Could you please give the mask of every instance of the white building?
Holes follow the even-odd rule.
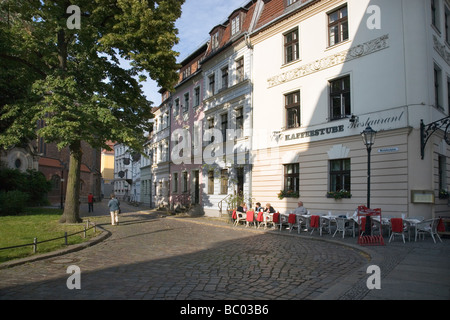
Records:
[[[257,15],[257,10],[261,5],[261,1],[250,2],[245,6],[234,10],[225,22],[214,27],[210,33],[211,38],[208,50],[202,63],[204,95],[203,104],[204,108],[203,135],[204,148],[203,157],[204,166],[202,171],[203,193],[202,199],[205,215],[216,216],[226,211],[226,199],[232,195],[242,194],[247,202],[251,201],[251,171],[250,156],[252,121],[252,49],[249,43],[248,34],[256,23]]]
[[[449,116],[450,90],[450,2],[443,0],[321,0],[297,1],[265,0],[259,21],[251,35],[253,50],[253,148],[252,197],[262,203],[270,202],[279,212],[294,209],[300,198],[310,211],[354,211],[358,205],[367,204],[367,166],[368,154],[360,133],[369,125],[378,132],[371,152],[371,208],[381,208],[384,215],[398,216],[403,213],[412,216],[432,217],[449,214],[448,200],[439,198],[440,190],[448,190],[449,177],[449,146],[444,139],[445,126],[430,136],[421,159],[420,120],[427,124]],[[329,196],[344,189],[348,198],[334,199]],[[300,196],[279,198],[280,190]]]
[[[154,115],[155,115],[153,133],[150,145],[152,149],[152,180],[153,184],[151,192],[153,199],[153,207],[168,207],[169,203],[170,174],[169,167],[170,155],[169,151],[170,141],[170,100],[168,92],[163,96],[163,102],[159,107],[155,107],[153,111]]]
[[[116,197],[120,200],[128,200],[131,193],[131,189],[133,176],[132,169],[132,163],[130,159],[129,147],[119,143],[114,145],[114,193]]]

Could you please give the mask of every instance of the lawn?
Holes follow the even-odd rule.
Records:
[[[59,219],[62,213],[61,209],[35,208],[27,208],[23,214],[12,216],[0,216],[0,248],[8,247],[26,244],[32,244],[35,237],[39,242],[64,236],[65,231],[69,235],[85,230],[86,223],[69,225],[59,223]],[[0,263],[10,260],[33,255],[33,245],[23,247],[3,250],[0,249]],[[37,254],[48,252],[60,249],[66,247],[64,238],[56,240],[37,244]],[[96,235],[93,228],[86,232],[86,238],[84,238],[84,232],[68,237],[68,245],[78,244],[88,240],[101,232],[97,229]]]

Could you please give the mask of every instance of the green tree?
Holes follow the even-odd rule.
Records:
[[[176,62],[177,53],[172,49],[178,40],[175,22],[181,14],[182,0],[0,0],[0,93],[9,92],[0,99],[0,118],[2,122],[0,144],[9,147],[26,139],[39,136],[61,148],[68,147],[70,151],[70,160],[65,209],[60,221],[70,223],[79,222],[79,201],[80,171],[82,155],[81,142],[85,141],[95,148],[107,148],[106,141],[110,140],[124,143],[135,150],[142,150],[145,132],[152,130],[148,120],[153,117],[151,111],[152,103],[144,96],[140,82],[144,80],[147,74],[162,87],[171,89],[176,82],[178,66]],[[80,28],[71,29],[69,23],[77,20],[76,12],[66,10],[71,5],[76,5],[80,10]],[[120,57],[130,62],[131,68],[125,69],[120,64]],[[45,119],[45,126],[37,131],[36,122],[40,119]]]

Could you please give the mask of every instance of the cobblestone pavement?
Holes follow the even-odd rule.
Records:
[[[152,214],[127,213],[123,215],[119,226],[104,225],[111,232],[111,236],[103,242],[74,253],[0,270],[0,299],[209,299],[313,299],[339,280],[367,263],[367,257],[356,250],[327,242],[303,239],[247,229],[196,223],[185,219],[165,218]],[[81,271],[81,290],[69,290],[65,284],[69,276],[66,272],[69,265],[77,265]]]
[[[233,227],[225,222],[206,218],[181,218],[165,217],[156,212],[139,212],[139,208],[123,206],[125,213],[120,216],[120,226],[109,226],[109,216],[95,217],[110,234],[109,238],[83,250],[0,270],[0,300],[15,299],[144,299],[167,300],[266,300],[337,299],[345,300],[376,299],[421,299],[425,298],[450,299],[450,242],[446,238],[442,244],[429,241],[403,243],[397,241],[382,247],[362,247],[355,245],[356,238],[333,238],[329,235],[320,236],[302,236],[286,231],[266,231],[240,227]],[[380,265],[382,272],[383,290],[368,290],[366,283],[368,276],[366,267],[372,264]],[[69,290],[65,284],[69,276],[66,269],[71,265],[77,265],[81,271],[81,290]],[[95,207],[95,214],[100,216],[105,214],[105,201]],[[405,275],[416,278],[407,281]],[[87,217],[88,213],[82,211],[81,216]]]

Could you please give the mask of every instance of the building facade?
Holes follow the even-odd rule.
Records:
[[[170,120],[171,98],[168,92],[162,89],[162,103],[159,107],[155,107],[153,111],[155,116],[153,129],[154,129],[151,142],[152,154],[152,174],[153,184],[151,193],[153,197],[153,206],[158,208],[169,206],[170,185],[170,151]]]
[[[378,132],[371,152],[371,208],[381,208],[384,215],[397,216],[403,215],[431,217],[449,213],[448,200],[439,198],[440,191],[448,191],[449,162],[449,146],[444,140],[444,130],[439,130],[430,136],[421,159],[421,120],[427,124],[449,116],[449,97],[450,49],[448,42],[449,2],[436,0],[389,1],[349,0],[296,1],[266,0],[259,22],[251,36],[253,48],[253,86],[253,172],[252,195],[259,202],[269,202],[281,212],[293,210],[300,198],[311,212],[343,211],[352,212],[367,201],[367,174],[368,152],[361,138],[361,132],[369,126]]]
[[[202,172],[203,186],[203,206],[206,215],[216,216],[226,212],[226,200],[235,195],[242,195],[247,202],[251,201],[252,167],[250,161],[250,157],[252,122],[252,58],[253,50],[249,42],[249,35],[257,20],[262,1],[251,1],[246,5],[233,11],[225,22],[214,27],[210,33],[210,42],[205,58],[202,64],[204,89],[204,109],[205,117],[203,123],[203,160],[204,164]]]
[[[171,129],[170,127],[171,137],[170,152],[171,156],[170,169],[170,205],[172,209],[181,206],[185,207],[193,204],[202,204],[202,194],[201,189],[202,181],[201,170],[202,166],[201,131],[204,118],[203,107],[203,94],[204,90],[201,65],[203,59],[208,45],[204,44],[181,62],[181,68],[179,72],[180,80],[171,96],[172,96]]]

